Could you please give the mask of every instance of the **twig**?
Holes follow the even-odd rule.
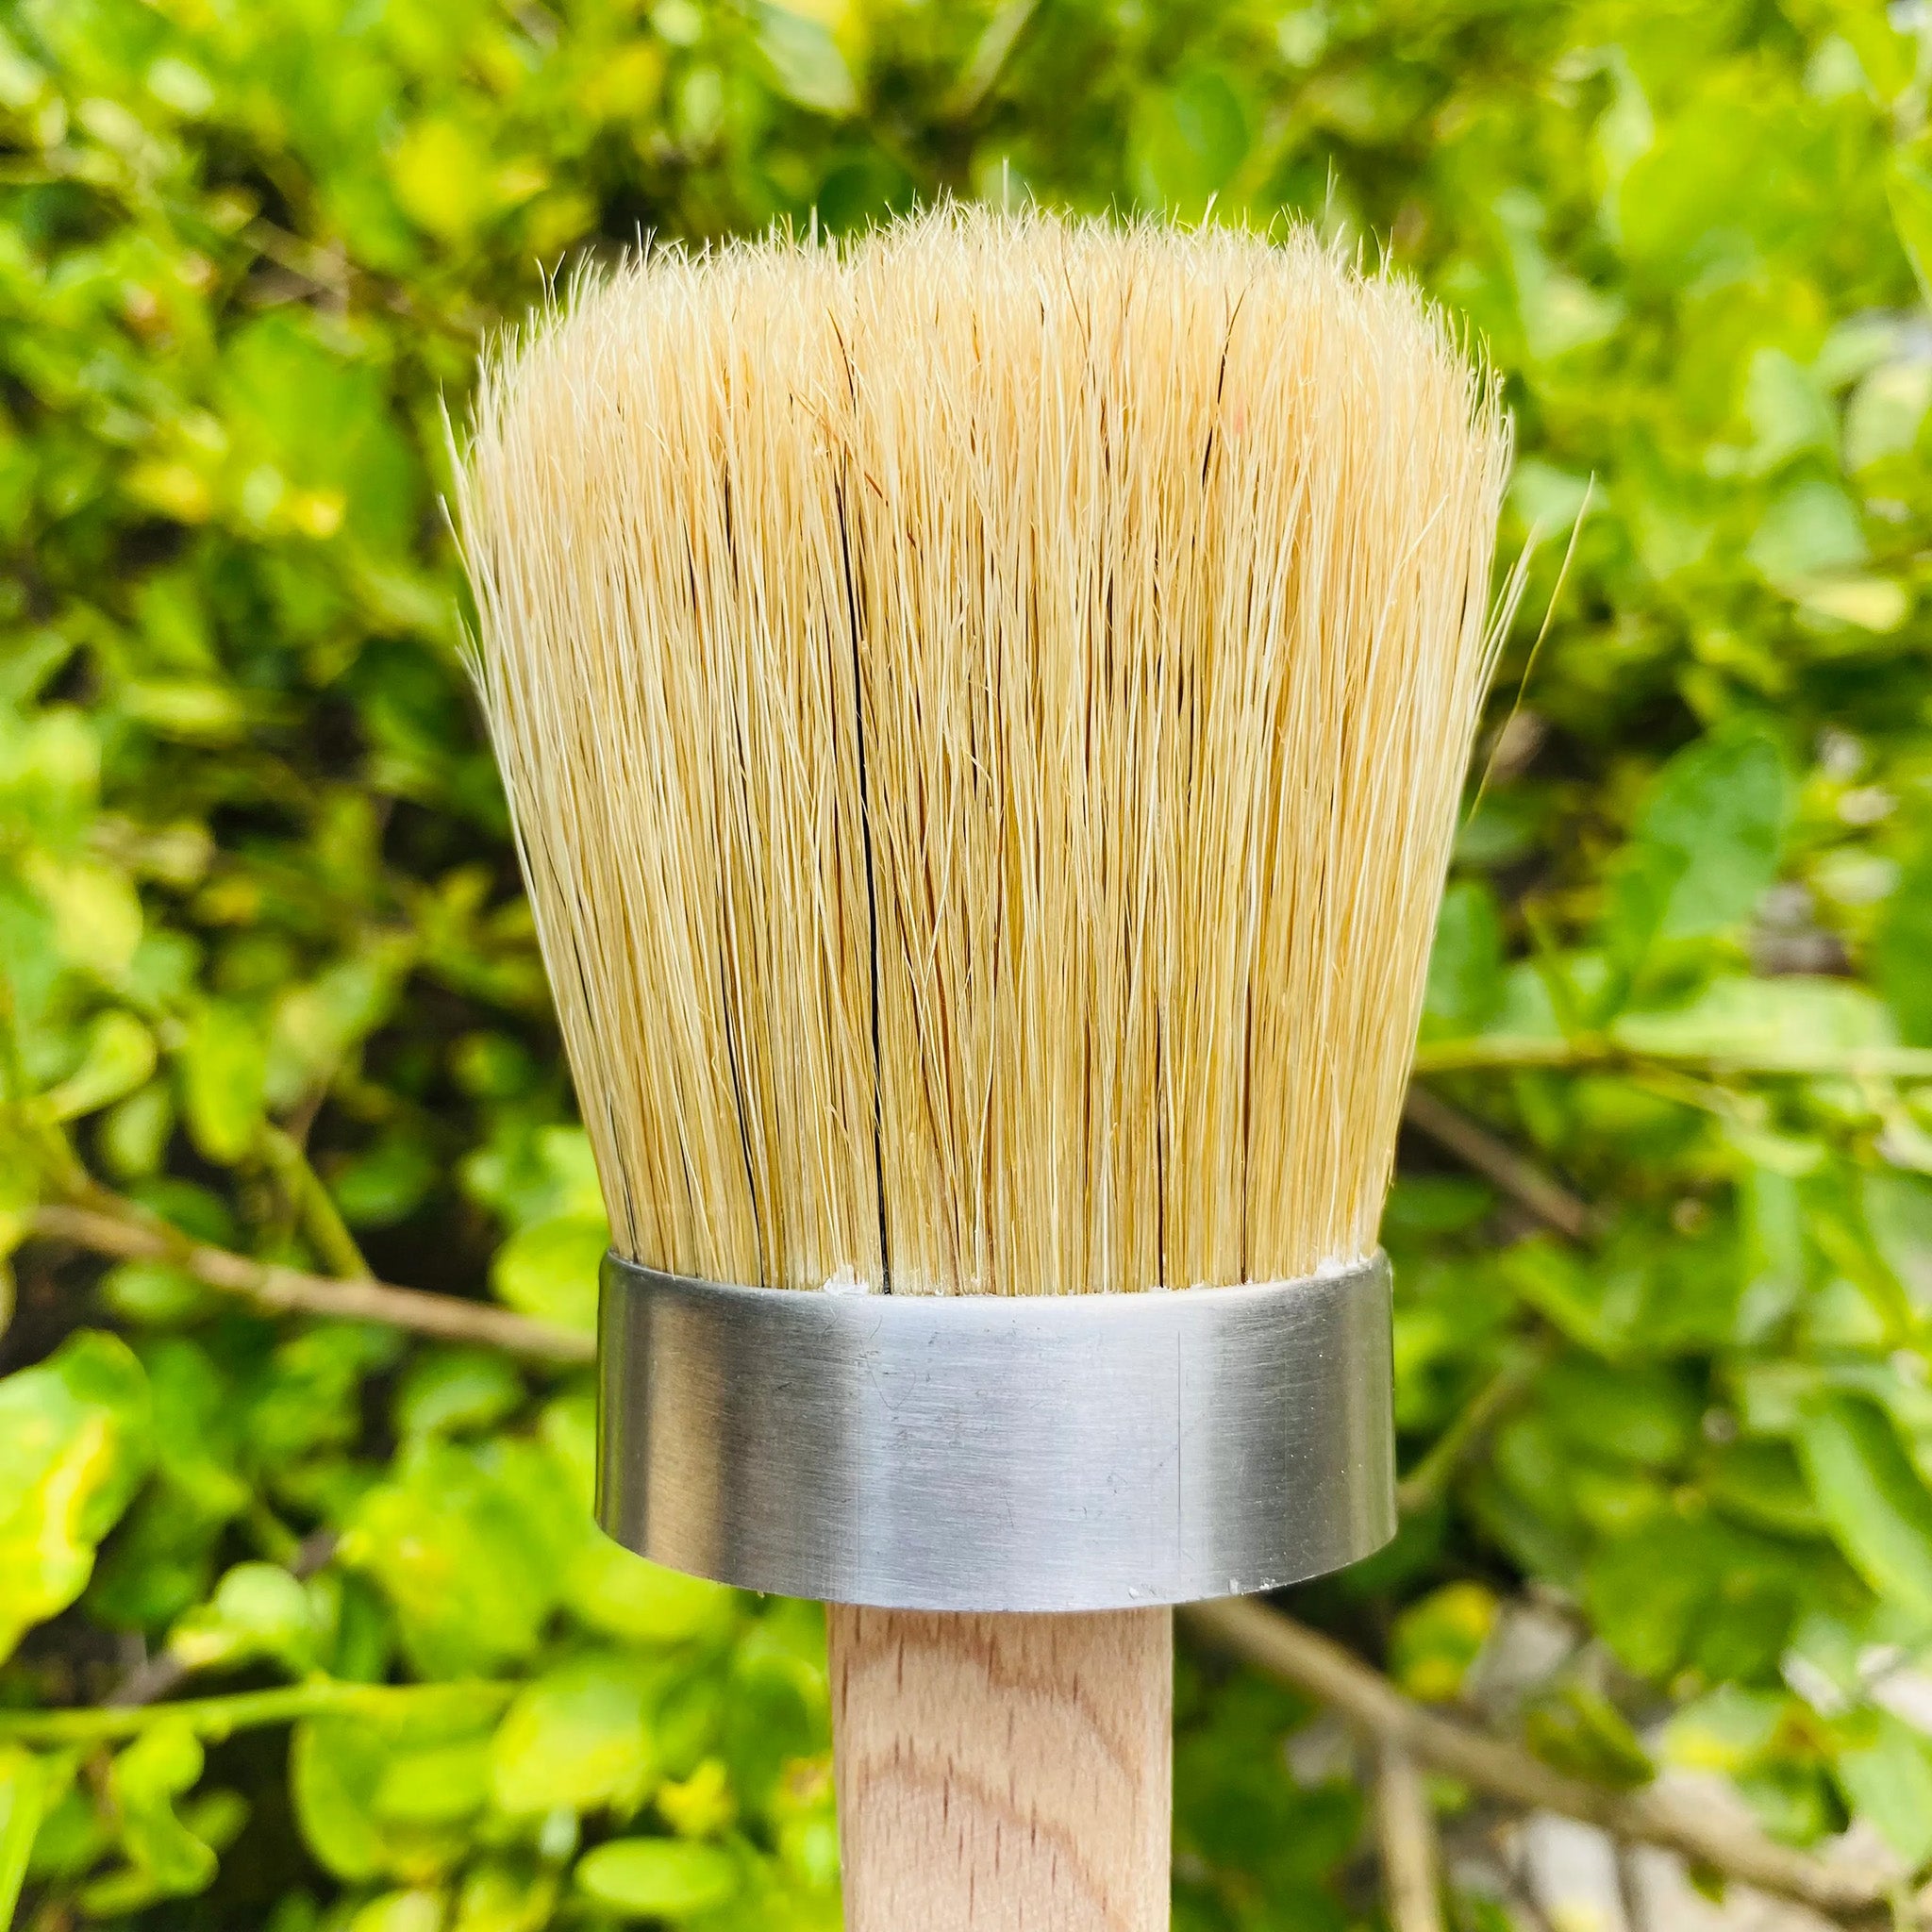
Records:
[[[1415,1056],[1414,1070],[1419,1076],[1450,1072],[1521,1069],[1565,1071],[1641,1069],[1647,1066],[1668,1066],[1717,1074],[1863,1079],[1932,1080],[1932,1048],[1901,1047],[1823,1051],[1796,1049],[1735,1052],[1636,1048],[1601,1036],[1547,1037],[1499,1035],[1422,1043]]]
[[[132,1709],[154,1704],[168,1695],[188,1674],[188,1667],[175,1651],[164,1649],[127,1671],[105,1700],[107,1707]]]
[[[1457,1468],[1523,1395],[1550,1359],[1552,1345],[1548,1339],[1523,1348],[1493,1374],[1432,1444],[1414,1469],[1397,1485],[1397,1505],[1403,1514],[1413,1514],[1431,1507],[1440,1497]]]
[[[1591,1207],[1507,1143],[1424,1088],[1411,1085],[1405,1105],[1406,1121],[1492,1183],[1554,1229],[1578,1243],[1591,1239],[1598,1219]]]
[[[359,295],[418,324],[432,326],[462,341],[475,341],[488,322],[473,303],[458,298],[448,314],[419,306],[401,284],[368,272],[341,255],[291,233],[258,216],[241,231],[241,240],[289,275],[342,304]]]
[[[1682,1791],[1617,1793],[1559,1773],[1514,1744],[1418,1706],[1345,1649],[1279,1612],[1249,1600],[1230,1599],[1189,1607],[1182,1616],[1202,1637],[1322,1701],[1383,1741],[1393,1741],[1422,1761],[1516,1806],[1561,1813],[1627,1840],[1657,1845],[1765,1893],[1798,1903],[1839,1920],[1862,1921],[1884,1915],[1891,1903],[1883,1883],[1776,1844],[1755,1830],[1703,1812]]]
[[[1435,1819],[1417,1762],[1404,1744],[1385,1736],[1378,1743],[1375,1804],[1378,1844],[1383,1873],[1385,1902],[1392,1932],[1442,1932],[1440,1892],[1440,1859]]]
[[[595,1356],[594,1338],[481,1303],[366,1280],[339,1279],[257,1260],[190,1238],[163,1224],[114,1211],[66,1205],[45,1205],[32,1214],[29,1232],[40,1238],[64,1241],[116,1258],[167,1260],[208,1287],[243,1297],[267,1309],[376,1323],[444,1340],[494,1347],[520,1357],[568,1364],[590,1362]]]
[[[240,1730],[326,1715],[358,1716],[373,1720],[441,1702],[462,1711],[490,1711],[508,1702],[518,1687],[514,1683],[481,1680],[409,1685],[368,1684],[319,1677],[301,1683],[256,1690],[136,1707],[109,1706],[42,1710],[0,1710],[0,1740],[41,1745],[83,1744],[131,1737],[159,1723],[186,1724],[196,1736],[219,1740]]]

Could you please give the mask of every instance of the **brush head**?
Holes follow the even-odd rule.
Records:
[[[842,1280],[906,1292],[1060,1293],[1278,1279],[1360,1258],[1374,1244],[1462,777],[1498,635],[1489,579],[1509,442],[1494,383],[1405,280],[1357,269],[1316,242],[942,208],[840,247],[778,240],[695,258],[659,250],[576,288],[487,362],[457,487],[460,536],[479,614],[475,661],[617,1251],[658,1269],[718,1280],[808,1287]]]

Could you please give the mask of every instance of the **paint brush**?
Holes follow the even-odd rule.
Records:
[[[696,255],[658,248],[576,285],[488,358],[458,473],[458,521],[478,615],[474,658],[613,1238],[601,1295],[600,1520],[631,1547],[699,1574],[828,1601],[847,1924],[856,1932],[1150,1932],[1167,1922],[1173,1603],[1278,1586],[1354,1559],[1393,1533],[1388,1275],[1375,1244],[1458,796],[1502,624],[1489,581],[1510,442],[1494,379],[1400,275],[1364,270],[1317,241],[942,208],[841,244],[780,237]]]

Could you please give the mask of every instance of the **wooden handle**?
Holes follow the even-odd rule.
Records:
[[[831,1606],[827,1613],[846,1932],[1167,1932],[1171,1807],[1172,1615],[1167,1609],[1059,1615],[926,1614]]]

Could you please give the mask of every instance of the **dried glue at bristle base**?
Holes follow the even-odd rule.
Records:
[[[730,1283],[1051,1295],[1273,1280],[1357,1262],[1374,1248],[1464,764],[1500,631],[1488,586],[1509,441],[1493,382],[1412,288],[1292,233],[1281,240],[945,209],[842,245],[774,241],[692,257],[663,248],[575,287],[491,358],[459,468],[459,526],[479,615],[475,665],[510,797],[541,941],[619,1253],[656,1268]]]

